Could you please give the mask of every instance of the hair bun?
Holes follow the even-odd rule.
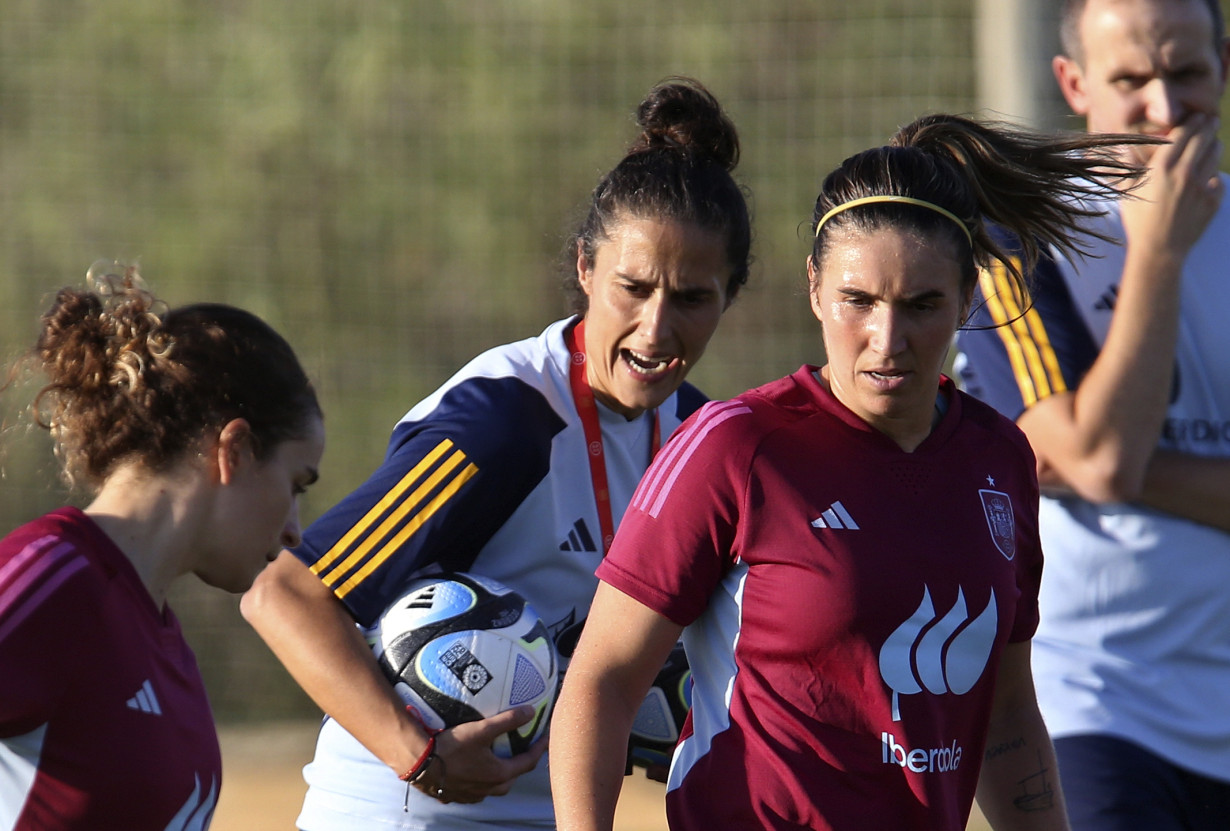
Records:
[[[740,149],[736,128],[714,96],[699,82],[691,78],[677,77],[664,80],[652,89],[638,107],[636,120],[643,132],[629,148],[628,155],[666,148],[677,149],[714,163],[731,172],[739,162]]]

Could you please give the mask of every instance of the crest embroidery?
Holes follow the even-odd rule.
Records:
[[[1012,560],[1015,555],[1015,519],[1010,497],[1005,493],[987,489],[980,489],[979,492],[991,537],[996,547],[1005,558]]]

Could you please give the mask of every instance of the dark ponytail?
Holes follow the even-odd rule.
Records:
[[[624,217],[690,222],[724,237],[730,271],[726,296],[732,299],[747,280],[750,263],[751,231],[750,216],[744,192],[731,175],[739,160],[739,141],[736,128],[713,95],[694,79],[671,78],[652,88],[637,109],[637,122],[641,130],[622,160],[600,180],[592,194],[588,215],[565,249],[566,285],[572,290],[574,311],[584,313],[588,299],[579,285],[573,264],[579,248],[592,263],[598,243],[607,239],[608,229]]]
[[[888,226],[948,237],[962,264],[963,289],[973,286],[979,268],[1003,261],[1025,297],[1023,274],[1029,271],[1048,245],[1071,251],[1082,219],[1102,212],[1086,205],[1087,198],[1112,197],[1132,187],[1143,170],[1119,151],[1124,144],[1158,143],[1158,139],[1132,135],[1069,133],[1042,134],[1003,124],[981,123],[953,115],[928,115],[900,129],[887,146],[870,149],[848,158],[825,179],[813,211],[813,260],[819,267],[834,236],[847,229],[869,231]],[[997,224],[1019,238],[1021,267],[1001,249],[988,230],[988,224]],[[911,202],[871,201],[834,214],[818,229],[821,218],[856,199],[902,196],[943,210],[933,210]]]

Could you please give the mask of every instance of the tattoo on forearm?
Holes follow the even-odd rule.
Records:
[[[1026,739],[1023,736],[1015,738],[1010,741],[1001,742],[988,747],[984,754],[984,761],[989,761],[1008,752],[1021,749],[1027,745]]]
[[[1018,810],[1029,812],[1047,810],[1054,806],[1055,796],[1048,779],[1049,768],[1043,763],[1042,753],[1038,752],[1038,771],[1018,781],[1021,791],[1013,800],[1013,804]]]
[[[1037,771],[1017,781],[1020,792],[1013,800],[1014,805],[1019,811],[1030,812],[1048,810],[1055,805],[1055,795],[1049,781],[1050,768],[1044,763],[1042,751],[1037,751]],[[1028,747],[1029,743],[1023,735],[1010,740],[997,743],[988,747],[984,754],[984,762],[988,762],[997,758]]]

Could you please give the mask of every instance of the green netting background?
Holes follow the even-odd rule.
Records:
[[[357,3],[251,0],[0,0],[0,347],[9,358],[33,338],[37,318],[58,286],[78,283],[97,257],[137,261],[151,286],[172,305],[209,298],[250,307],[288,335],[320,387],[330,434],[321,480],[302,506],[308,521],[356,484],[380,459],[390,427],[407,408],[483,347],[535,333],[565,310],[557,269],[562,245],[598,176],[618,159],[633,134],[632,110],[648,88],[668,74],[697,76],[723,101],[741,130],[744,154],[737,176],[753,193],[756,260],[749,288],[731,310],[694,379],[714,397],[727,396],[823,357],[802,289],[811,205],[823,174],[848,154],[886,139],[895,127],[927,111],[974,112],[973,0],[673,0],[517,0],[365,0]],[[237,599],[187,580],[173,595],[223,721],[301,715],[314,711],[238,615]],[[44,438],[9,428],[0,491],[0,528],[9,528],[65,500]],[[8,423],[29,389],[6,395]]]

